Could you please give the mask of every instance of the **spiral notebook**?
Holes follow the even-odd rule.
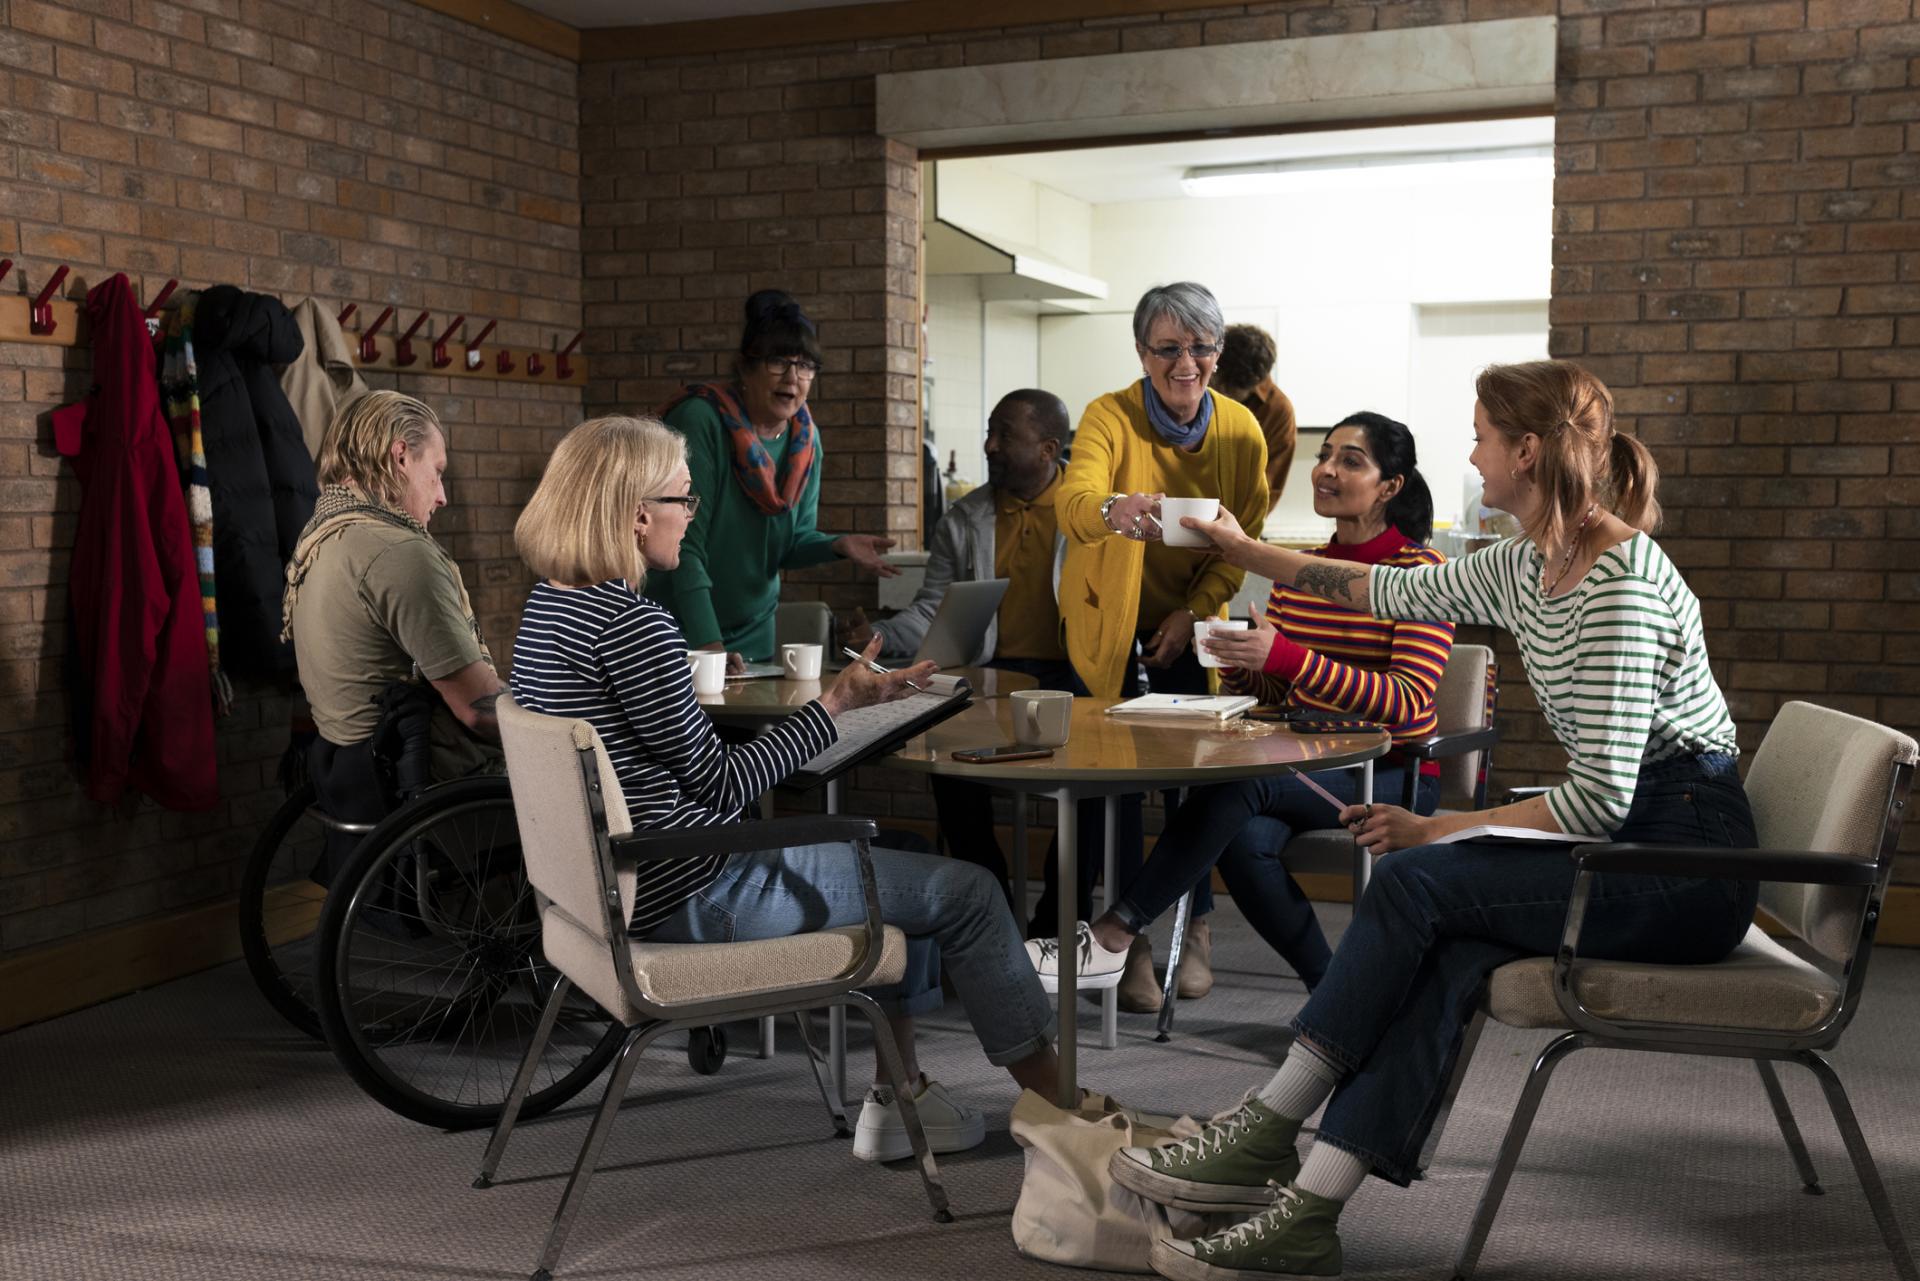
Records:
[[[1141,696],[1106,708],[1109,715],[1186,719],[1217,723],[1235,718],[1257,705],[1257,698],[1244,695],[1155,694]]]

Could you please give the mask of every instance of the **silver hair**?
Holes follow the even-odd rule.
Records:
[[[1195,282],[1184,281],[1150,288],[1141,297],[1134,313],[1133,328],[1135,339],[1142,346],[1147,345],[1149,332],[1154,321],[1163,316],[1169,317],[1186,330],[1207,341],[1218,344],[1223,341],[1226,324],[1222,310],[1215,296],[1204,286]]]

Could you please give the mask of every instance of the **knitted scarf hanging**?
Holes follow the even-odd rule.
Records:
[[[735,390],[708,384],[691,384],[660,410],[662,417],[687,399],[701,399],[716,412],[728,437],[731,453],[732,471],[743,492],[760,512],[772,516],[788,511],[798,503],[817,455],[812,419],[803,405],[791,418],[787,450],[777,479],[771,457],[746,413]]]
[[[166,313],[160,338],[161,352],[159,371],[164,408],[174,440],[186,498],[199,581],[212,684],[217,714],[224,716],[231,712],[232,686],[220,669],[218,611],[213,546],[214,520],[204,445],[192,329],[197,293],[188,293]]]

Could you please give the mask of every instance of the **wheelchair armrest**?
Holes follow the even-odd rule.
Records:
[[[1396,749],[1418,760],[1435,760],[1494,747],[1499,739],[1498,727],[1489,726],[1476,729],[1465,729],[1435,734],[1418,740],[1404,741],[1395,744]]]
[[[1802,851],[1636,843],[1612,843],[1577,846],[1570,853],[1577,872],[1614,872],[1866,887],[1876,883],[1880,870],[1877,859]]]
[[[614,856],[657,861],[786,848],[802,845],[870,841],[877,835],[877,827],[870,819],[834,816],[800,816],[674,829],[658,829],[610,836]]]

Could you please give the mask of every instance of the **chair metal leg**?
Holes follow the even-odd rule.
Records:
[[[838,1137],[848,1137],[851,1133],[842,1101],[833,1095],[823,1055],[812,1038],[807,1011],[801,1010],[793,1013],[803,1048],[825,1104],[833,1121],[835,1132]]]
[[[1431,1164],[1485,1025],[1487,1016],[1484,1009],[1477,1009],[1464,1031],[1461,1046],[1435,1118],[1418,1158],[1417,1169],[1423,1175]]]
[[[549,1040],[559,1012],[571,987],[571,981],[562,974],[557,979],[543,1011],[531,1042],[513,1081],[484,1155],[481,1170],[471,1186],[482,1189],[490,1187],[523,1103],[530,1090],[533,1077]]]
[[[533,1278],[537,1281],[549,1281],[597,1164],[599,1156],[620,1108],[630,1079],[647,1046],[671,1024],[656,1022],[630,1030],[627,1042],[616,1058],[608,1087],[577,1159],[543,1247]]]
[[[1760,1076],[1775,1117],[1806,1192],[1813,1195],[1822,1195],[1823,1191],[1788,1102],[1771,1061],[1764,1059],[1754,1059],[1754,1064]]]
[[[1177,973],[1190,920],[1194,892],[1190,889],[1177,901],[1162,996],[1163,1000],[1158,1016],[1155,1041],[1163,1044],[1169,1040],[1175,1012]]]
[[[890,1029],[878,1005],[863,993],[854,991],[836,998],[836,1008],[851,1007],[859,1010],[872,1026],[877,1056],[890,1085],[922,1177],[926,1192],[937,1222],[949,1223],[954,1221],[945,1189],[942,1183],[915,1104],[904,1084],[904,1067]]]
[[[771,1059],[776,1054],[775,1016],[767,1015],[758,1020],[760,1033],[758,1055],[760,1059]]]
[[[1478,1205],[1454,1269],[1454,1281],[1462,1281],[1471,1276],[1518,1160],[1545,1089],[1554,1070],[1562,1060],[1574,1051],[1592,1043],[1585,1033],[1569,1032],[1553,1040],[1536,1059],[1517,1105],[1495,1165]]]
[[[1811,1051],[1803,1051],[1794,1057],[1810,1069],[1819,1081],[1842,1138],[1901,1281],[1920,1281],[1920,1276],[1893,1211],[1883,1182],[1843,1086],[1831,1067],[1821,1055]]]
[[[834,1098],[844,1104],[847,1094],[847,1048],[845,1008],[835,1005],[829,1009],[829,1042],[828,1047],[829,1069]]]

